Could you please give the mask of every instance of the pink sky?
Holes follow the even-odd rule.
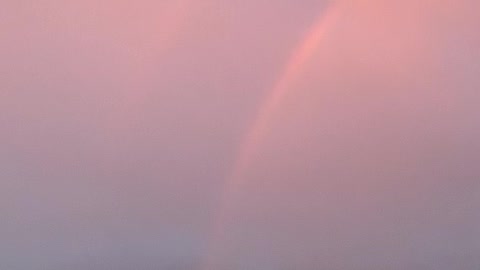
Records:
[[[169,0],[122,0],[46,1],[5,0],[0,11],[0,240],[0,269],[178,270],[266,269],[399,269],[472,270],[480,268],[480,168],[479,73],[480,65],[479,1],[469,0],[404,0],[299,1]],[[333,8],[336,13],[316,40],[314,35]],[[268,98],[282,92],[274,102]]]

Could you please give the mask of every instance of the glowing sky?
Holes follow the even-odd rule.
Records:
[[[0,11],[0,269],[144,270],[297,269],[395,269],[475,270],[480,266],[480,168],[480,111],[478,107],[480,59],[479,2],[471,0],[402,0],[301,1],[167,0],[103,0],[61,1],[5,0]]]

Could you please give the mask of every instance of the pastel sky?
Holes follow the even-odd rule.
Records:
[[[82,0],[1,0],[0,15],[0,269],[11,270],[246,270],[360,270],[480,270],[480,25],[479,0],[241,0]]]

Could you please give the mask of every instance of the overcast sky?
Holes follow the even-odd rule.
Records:
[[[0,11],[0,269],[11,270],[195,270],[285,270],[289,269],[374,270],[478,270],[480,266],[480,81],[480,2],[476,0],[357,0],[344,1],[304,0],[82,0],[2,0]],[[289,82],[287,94],[271,113],[267,129],[243,173],[241,186],[231,195],[228,186],[239,152],[263,104],[291,60],[291,56],[309,34],[313,24],[334,10],[336,15],[296,77]],[[214,264],[205,269],[205,258],[214,258]]]

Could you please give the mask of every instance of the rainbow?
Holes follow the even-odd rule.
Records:
[[[221,250],[220,243],[225,232],[227,212],[231,206],[233,199],[239,191],[241,185],[245,182],[244,175],[252,161],[252,158],[258,149],[262,140],[269,130],[269,124],[275,112],[291,90],[291,85],[300,75],[319,46],[330,26],[337,16],[338,8],[336,5],[330,5],[319,17],[314,23],[304,39],[298,44],[291,54],[287,63],[273,87],[268,93],[266,98],[259,110],[253,124],[249,129],[240,147],[232,170],[227,179],[220,201],[220,208],[215,219],[206,258],[201,269],[208,270],[216,269],[215,265],[218,261]]]

